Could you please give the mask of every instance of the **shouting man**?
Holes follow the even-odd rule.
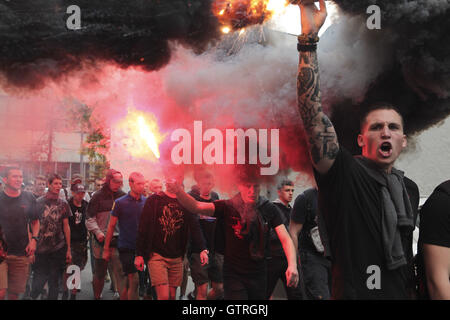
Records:
[[[416,215],[417,201],[412,206],[405,184],[403,173],[392,166],[407,144],[402,116],[394,106],[382,103],[369,108],[361,117],[360,132],[357,138],[358,145],[362,148],[362,156],[355,158],[339,144],[335,130],[332,123],[322,110],[318,63],[316,51],[318,40],[317,34],[324,22],[327,14],[324,0],[320,0],[320,10],[313,4],[300,4],[302,33],[298,38],[299,61],[298,76],[298,105],[308,140],[310,153],[318,187],[320,211],[323,215],[330,242],[332,259],[332,299],[409,299],[412,295],[413,284],[412,277],[412,235]],[[413,185],[414,193],[417,193],[417,186]]]

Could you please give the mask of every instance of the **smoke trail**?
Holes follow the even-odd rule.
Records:
[[[283,174],[290,170],[311,172],[304,135],[296,108],[296,76],[298,59],[294,37],[288,41],[279,41],[269,34],[263,46],[257,40],[248,42],[237,50],[228,50],[221,47],[210,47],[211,40],[217,39],[217,22],[210,12],[210,1],[133,1],[124,6],[120,1],[78,2],[82,12],[82,30],[70,31],[65,28],[67,1],[33,1],[33,6],[21,1],[0,2],[0,76],[3,87],[24,89],[43,88],[52,104],[70,94],[82,102],[95,107],[94,114],[102,119],[106,127],[113,129],[118,120],[124,117],[131,97],[136,108],[155,114],[163,131],[169,134],[173,129],[191,126],[194,120],[203,120],[205,128],[280,128],[280,169]],[[448,1],[378,1],[382,9],[382,29],[373,31],[365,28],[366,8],[375,1],[336,1],[346,13],[323,35],[319,47],[320,70],[324,104],[331,112],[341,143],[349,148],[355,144],[358,122],[354,116],[359,108],[374,100],[388,100],[398,105],[405,115],[408,133],[418,132],[445,118],[449,112],[449,36]],[[112,141],[111,164],[142,165],[141,171],[152,172],[153,163],[137,163],[124,154],[119,141]],[[170,145],[162,144],[162,159],[166,162]],[[228,168],[217,168],[224,180],[229,176]],[[170,44],[170,39],[191,48],[195,52]],[[39,109],[39,104],[28,103]]]
[[[345,71],[321,60],[326,76],[322,77],[325,84],[334,94],[328,95],[324,89],[329,108],[333,110],[333,122],[337,128],[342,140],[350,149],[357,150],[355,136],[358,131],[356,113],[354,112],[375,101],[388,101],[394,103],[402,112],[406,122],[406,134],[414,134],[424,130],[446,118],[450,113],[450,33],[450,0],[386,1],[362,1],[334,0],[345,13],[324,35],[322,52],[323,56],[339,55],[339,65],[356,63],[357,68],[351,71],[349,76],[339,76]],[[368,6],[376,3],[381,8],[381,30],[369,30],[364,28],[364,21],[369,16],[365,13]],[[353,28],[358,18],[360,28]],[[338,39],[329,39],[339,33]],[[351,84],[360,85],[360,88],[350,86]],[[343,84],[337,83],[340,77]]]
[[[66,21],[69,17],[65,10],[75,2],[66,0],[46,0],[24,1],[0,1],[0,73],[3,78],[3,87],[43,88],[49,80],[57,81],[67,76],[71,72],[85,68],[94,67],[100,62],[112,62],[123,68],[137,66],[148,71],[158,70],[169,62],[171,55],[171,49],[167,41],[172,40],[190,47],[197,52],[204,51],[210,42],[218,36],[217,21],[210,11],[211,1],[193,0],[156,0],[122,1],[118,0],[100,1],[85,0],[75,1],[81,10],[81,30],[67,30]]]

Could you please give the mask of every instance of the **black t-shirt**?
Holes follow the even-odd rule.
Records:
[[[250,241],[241,235],[241,231],[247,227],[243,225],[241,217],[239,213],[233,206],[231,200],[219,200],[214,202],[215,208],[215,216],[219,219],[223,219],[223,224],[225,239],[224,264],[224,269],[228,268],[236,273],[243,274],[252,274],[263,271],[265,267],[265,259],[260,260],[256,260],[251,257],[250,250]],[[282,224],[280,213],[273,204],[267,201],[264,209],[260,211],[269,228],[274,228]],[[266,240],[264,246],[267,246],[268,242]],[[268,236],[263,238],[268,239]]]
[[[194,225],[194,216],[180,204],[176,198],[171,198],[164,193],[160,193],[151,197],[147,200],[150,206],[156,206],[152,209],[156,215],[154,232],[153,243],[153,251],[167,258],[174,258],[181,257],[185,254],[188,238],[190,228],[191,230],[192,239],[197,246],[204,248],[204,238],[200,237],[200,231],[198,223]]]
[[[418,244],[418,268],[419,278],[423,281],[420,285],[419,291],[421,292],[422,298],[428,298],[428,294],[426,280],[426,273],[423,258],[423,244],[428,244],[450,248],[450,179],[436,188],[422,207],[420,213],[419,243]]]
[[[76,206],[73,201],[73,197],[68,201],[72,214],[68,219],[71,233],[71,242],[87,242],[87,229],[85,223],[86,217],[86,213],[88,202],[82,199],[81,207]]]
[[[194,219],[198,220],[201,229],[206,242],[206,246],[211,253],[214,252],[215,235],[216,225],[216,217],[203,216],[195,214]],[[197,190],[193,188],[194,189],[187,193],[192,196],[196,200],[202,202],[213,202],[219,199],[218,193],[212,191],[210,199],[207,199],[201,197]],[[193,244],[195,243],[191,243],[191,252],[198,253],[202,250]]]
[[[36,209],[36,198],[29,192],[24,191],[17,197],[9,197],[3,192],[0,193],[0,224],[3,230],[4,238],[8,246],[8,255],[25,256],[26,254],[25,250],[29,242],[28,233],[28,226],[29,222],[39,219]]]
[[[304,193],[301,194],[295,199],[291,218],[293,222],[303,225],[301,231],[299,235],[298,243],[298,247],[299,251],[303,251],[311,253],[318,253],[313,243],[310,235],[310,231],[317,226],[316,217],[316,213],[318,208],[317,197],[318,192],[314,189],[313,197],[312,201],[308,201]]]
[[[438,188],[432,194],[426,201],[421,210],[420,217],[420,229],[419,242],[422,244],[430,244],[445,247],[450,247],[450,195],[443,190]],[[450,181],[446,183],[450,184]]]
[[[319,189],[319,206],[324,218],[331,249],[332,261],[332,297],[336,299],[410,299],[413,291],[412,266],[412,230],[401,231],[401,237],[404,251],[408,264],[393,270],[388,270],[386,266],[382,238],[381,234],[382,230],[381,223],[382,201],[380,195],[380,186],[351,155],[348,151],[341,147],[334,164],[324,176],[315,172],[316,179]],[[381,289],[369,289],[368,283],[369,277],[374,275],[373,266],[379,267]]]
[[[272,257],[285,257],[284,250],[276,232],[273,228],[270,231],[270,252]],[[282,220],[282,222],[285,226],[288,231],[289,229],[289,224],[291,216],[291,212],[292,208],[290,205],[288,207],[281,202],[275,201],[273,203],[280,212],[280,216]]]

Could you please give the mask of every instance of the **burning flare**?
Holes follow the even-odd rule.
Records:
[[[228,33],[232,30],[238,30],[254,24],[261,24],[278,14],[281,14],[289,4],[289,0],[215,0],[212,6],[214,15],[218,18],[219,22],[223,25],[222,32],[224,33]]]
[[[148,146],[155,156],[159,159],[160,155],[156,138],[143,116],[139,116],[138,119],[138,126],[141,138],[144,139]]]
[[[164,139],[164,135],[160,133],[157,123],[157,120],[154,114],[147,112],[139,111],[129,108],[127,116],[118,123],[118,127],[121,137],[121,141],[126,150],[134,157],[147,159],[153,161],[160,158],[159,146]]]

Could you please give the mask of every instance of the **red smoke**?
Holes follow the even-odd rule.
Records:
[[[146,72],[135,68],[121,69],[113,65],[104,65],[95,70],[81,71],[58,85],[48,86],[40,91],[28,91],[20,92],[28,97],[18,101],[29,106],[33,113],[50,117],[49,105],[57,106],[61,114],[65,114],[68,102],[74,100],[94,108],[93,116],[99,129],[110,134],[111,138],[108,159],[112,167],[121,171],[127,176],[131,171],[141,171],[148,180],[156,177],[164,179],[164,171],[173,166],[170,156],[171,151],[176,142],[170,142],[170,135],[175,129],[184,128],[189,130],[193,136],[192,128],[194,120],[202,120],[204,129],[217,128],[223,132],[227,129],[279,129],[280,137],[280,151],[279,174],[287,175],[291,170],[310,173],[310,163],[300,119],[296,112],[295,69],[282,56],[277,62],[284,68],[289,68],[292,73],[278,72],[273,76],[270,71],[274,66],[257,65],[258,55],[243,56],[242,61],[232,64],[214,61],[212,57],[198,57],[181,49],[178,56],[167,68],[157,72]],[[123,146],[123,141],[115,139],[117,123],[125,117],[130,106],[138,110],[154,114],[157,119],[160,132],[167,135],[160,147],[161,157],[158,162],[133,158]],[[236,189],[235,166],[223,164],[210,166],[216,177],[216,186],[219,191],[232,194]],[[58,128],[64,123],[69,131],[79,131],[78,124],[62,119],[57,120]],[[182,165],[185,174],[189,176],[196,165]],[[276,176],[261,177],[262,182],[276,183]],[[260,71],[265,79],[255,79]],[[265,57],[265,52],[259,52],[260,57]],[[18,98],[7,98],[10,103]],[[284,92],[279,92],[284,83]],[[249,67],[255,74],[248,73]],[[21,123],[25,128],[28,123]]]

